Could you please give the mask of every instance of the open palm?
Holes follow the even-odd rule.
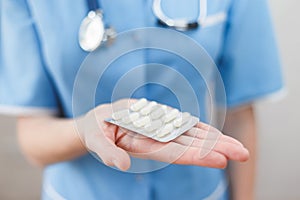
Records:
[[[114,165],[122,170],[127,170],[130,166],[130,155],[137,158],[148,159],[171,163],[189,165],[194,165],[218,168],[225,168],[228,160],[245,161],[249,158],[249,154],[242,144],[233,138],[225,135],[211,126],[200,122],[194,127],[185,133],[170,142],[164,143],[145,137],[104,121],[111,116],[113,110],[121,108],[128,107],[133,100],[123,99],[111,104],[104,104],[95,108],[84,117],[78,120],[78,124],[80,137],[88,149],[96,153],[106,165]]]

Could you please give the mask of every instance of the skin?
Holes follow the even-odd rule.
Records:
[[[241,141],[244,145],[249,151],[251,155],[247,162],[242,163],[232,162],[230,163],[228,168],[230,176],[232,187],[232,200],[239,200],[241,199],[246,200],[251,200],[255,199],[254,193],[256,162],[256,132],[255,115],[253,107],[251,105],[240,108],[227,112],[227,115],[223,132]]]
[[[117,108],[127,106],[132,103],[125,99],[112,104],[104,104],[97,107],[81,117],[74,119],[63,119],[52,117],[19,117],[18,122],[18,134],[19,142],[25,156],[34,164],[41,167],[54,163],[74,159],[87,153],[87,149],[97,153],[106,165],[115,166],[124,171],[130,167],[130,160],[129,155],[144,159],[149,159],[178,164],[189,165],[193,165],[218,168],[225,168],[229,160],[244,162],[249,159],[249,152],[240,142],[233,138],[223,134],[216,129],[204,123],[200,122],[189,131],[172,141],[171,142],[163,143],[147,138],[143,138],[139,135],[105,122],[102,120],[112,115],[112,108]]]

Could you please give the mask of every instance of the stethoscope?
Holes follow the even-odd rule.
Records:
[[[116,32],[111,26],[107,26],[104,22],[103,17],[103,11],[100,4],[98,0],[86,0],[89,11],[87,16],[83,20],[80,26],[79,33],[79,41],[80,47],[84,50],[89,52],[93,51],[102,45],[105,41],[113,41],[116,34]],[[153,0],[153,4],[152,9],[154,14],[157,18],[157,22],[162,26],[167,27],[180,31],[185,31],[197,29],[203,25],[206,19],[207,15],[207,0],[199,0],[199,14],[196,20],[191,21],[184,19],[173,19],[166,16],[163,11],[161,5],[161,0]]]

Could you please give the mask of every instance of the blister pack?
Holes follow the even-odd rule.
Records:
[[[168,142],[176,138],[182,134],[190,129],[198,123],[199,119],[187,112],[181,112],[177,109],[152,101],[142,98],[130,106],[130,108],[126,108],[114,111],[111,118],[104,120],[110,123],[114,124],[118,126],[145,136],[161,142]]]

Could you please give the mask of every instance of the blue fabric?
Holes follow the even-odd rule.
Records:
[[[220,59],[220,64],[218,65],[224,82],[227,96],[227,102],[230,107],[240,105],[246,103],[250,103],[254,100],[267,94],[279,90],[282,86],[282,81],[280,65],[276,44],[274,41],[274,37],[273,30],[266,1],[261,1],[257,0],[251,1],[242,0],[233,4],[230,10],[228,27],[224,35],[224,44],[222,50],[223,53]]]
[[[59,1],[3,0],[1,13],[2,27],[1,33],[0,94],[0,106],[14,106],[37,107],[56,109],[61,106],[66,117],[72,117],[72,90],[76,74],[87,53],[80,49],[77,38],[81,20],[85,17],[87,9],[85,0],[74,1],[70,0]],[[251,0],[229,1],[209,0],[208,5],[208,14],[223,12],[228,13],[228,21],[209,27],[185,33],[203,46],[218,65],[224,82],[229,106],[236,106],[254,101],[258,98],[282,88],[282,81],[275,41],[265,0]],[[120,172],[105,166],[91,156],[91,154],[72,161],[55,164],[46,168],[43,195],[43,199],[51,199],[55,195],[59,195],[67,199],[195,199],[202,199],[214,192],[220,181],[224,179],[224,171],[220,170],[200,167],[171,165],[159,171],[138,175]],[[143,1],[129,0],[125,1],[109,0],[101,0],[101,4],[105,13],[105,20],[107,24],[111,24],[119,32],[135,28],[150,26],[156,26],[156,20],[151,10],[152,1]],[[196,1],[179,1],[175,4],[173,0],[165,0],[162,7],[170,17],[179,17],[186,16],[192,19],[197,17]],[[161,52],[149,51],[142,54],[137,54],[131,59],[116,63],[127,66],[145,62],[161,62],[177,69],[178,61],[169,55],[159,56]],[[154,85],[149,85],[137,95],[153,98],[160,97],[162,101],[176,106],[176,102],[171,93]],[[107,87],[107,92],[97,91],[97,104],[110,101],[110,88],[122,73],[116,70],[107,73],[107,77],[102,80]],[[192,71],[184,71],[190,80],[197,80]],[[226,192],[217,199],[227,199]],[[158,75],[164,78],[163,74]]]
[[[57,109],[56,96],[47,74],[45,72],[45,66],[40,49],[40,43],[36,40],[37,34],[34,25],[34,21],[30,15],[27,5],[22,1],[18,2],[13,1],[9,2],[3,1],[2,3],[1,18],[2,22],[1,37],[1,49],[0,82],[0,99],[1,104],[10,105],[41,107],[46,107],[52,109]]]

